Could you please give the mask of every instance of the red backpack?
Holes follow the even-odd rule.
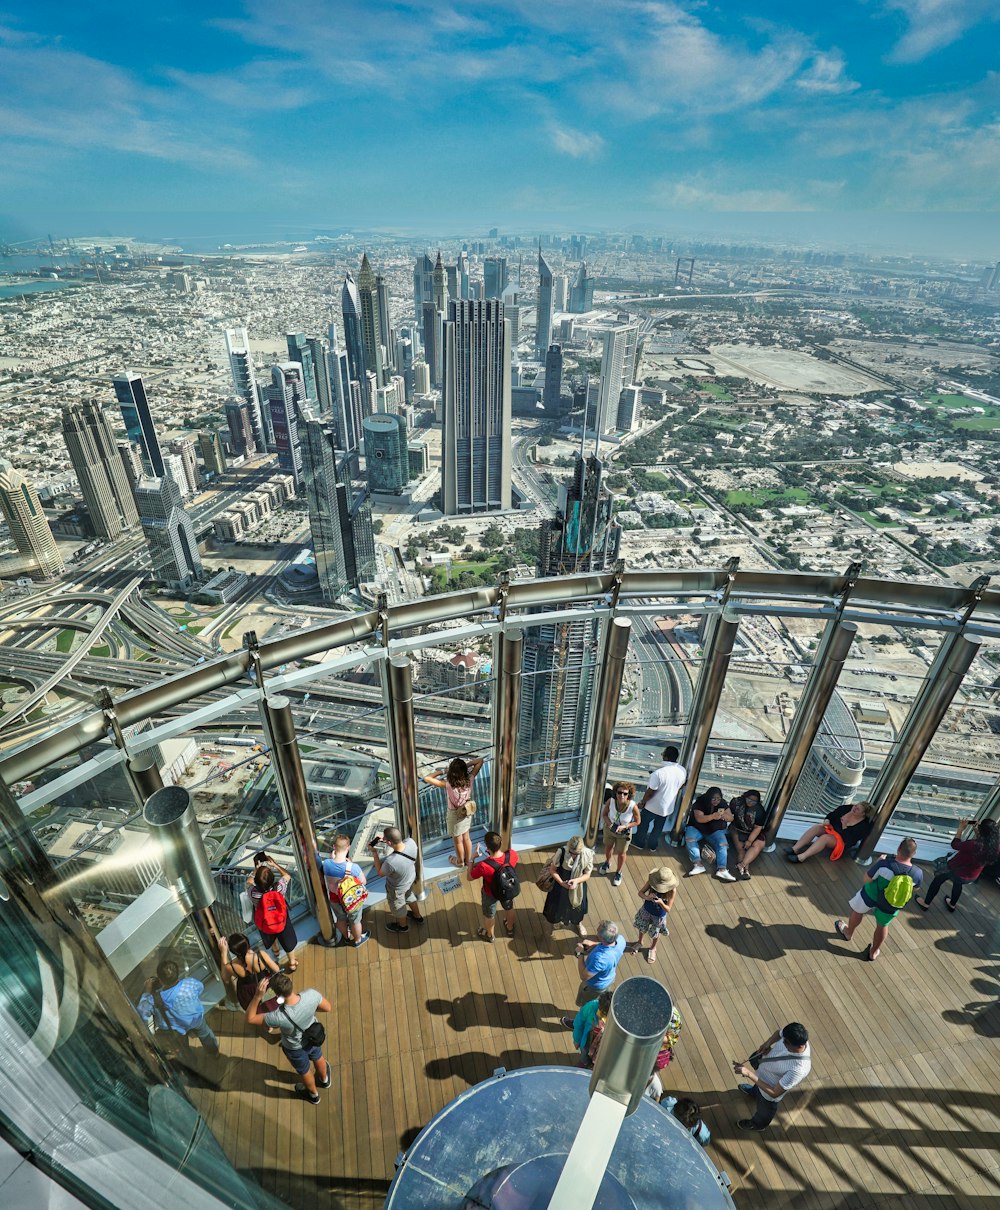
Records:
[[[260,933],[275,934],[282,932],[287,922],[287,904],[283,895],[278,891],[273,889],[264,893],[257,903],[254,912],[254,923]]]

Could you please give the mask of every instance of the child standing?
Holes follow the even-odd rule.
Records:
[[[668,913],[673,904],[678,883],[677,877],[670,867],[662,866],[652,870],[640,893],[643,903],[632,922],[638,930],[638,939],[627,948],[632,952],[639,952],[646,934],[650,934],[650,946],[646,956],[649,963],[655,962],[657,943],[660,935],[670,935],[666,922]]]
[[[471,796],[471,787],[484,762],[482,757],[476,757],[469,764],[461,758],[456,758],[451,761],[445,774],[438,772],[423,776],[425,783],[447,790],[447,817],[448,829],[456,852],[448,860],[457,867],[469,866],[473,859],[470,831],[476,805]]]

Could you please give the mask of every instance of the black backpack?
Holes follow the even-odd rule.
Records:
[[[507,863],[502,865],[491,858],[487,858],[487,863],[493,867],[492,891],[493,896],[509,911],[513,901],[520,893],[520,883],[516,871],[510,864],[510,850],[505,855]]]

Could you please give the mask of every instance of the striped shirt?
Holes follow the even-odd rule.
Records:
[[[780,1101],[785,1093],[803,1081],[811,1070],[811,1052],[808,1042],[804,1051],[800,1053],[789,1052],[783,1039],[779,1038],[761,1060],[757,1071],[758,1077],[770,1086],[779,1085],[783,1090],[781,1096],[776,1097],[768,1095],[764,1088],[759,1086],[760,1094],[764,1099],[773,1102]]]

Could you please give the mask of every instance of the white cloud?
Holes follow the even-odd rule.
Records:
[[[651,192],[652,203],[665,209],[722,212],[790,212],[820,210],[830,204],[842,190],[842,182],[820,181],[807,181],[800,191],[781,187],[757,187],[738,180],[739,173],[735,172],[726,178],[714,177],[699,174],[679,180],[664,180],[657,183]]]
[[[553,146],[560,152],[574,158],[596,158],[605,146],[605,139],[597,132],[585,132],[552,122],[549,127],[549,133]]]
[[[806,93],[832,95],[849,93],[857,90],[861,86],[845,75],[846,66],[842,56],[838,52],[816,54],[809,65],[795,80],[795,87]]]
[[[286,63],[256,60],[243,65],[235,71],[218,73],[194,73],[179,69],[166,69],[167,78],[215,103],[239,109],[267,110],[278,111],[302,108],[315,99],[308,88],[288,81],[290,71],[301,73],[300,69]]]
[[[889,56],[890,61],[901,63],[919,62],[931,54],[957,41],[970,29],[984,20],[996,20],[998,16],[996,0],[884,0],[885,10],[903,15],[907,28]]]

